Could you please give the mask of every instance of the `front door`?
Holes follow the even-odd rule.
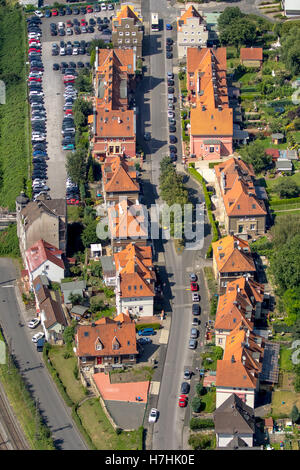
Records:
[[[102,357],[97,357],[97,364],[102,364]]]

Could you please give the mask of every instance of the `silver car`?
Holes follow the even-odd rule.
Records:
[[[189,342],[189,349],[196,349],[197,345],[197,340],[195,339],[190,339]]]
[[[193,339],[197,339],[198,335],[199,332],[198,332],[197,328],[191,328],[190,334],[190,338]]]

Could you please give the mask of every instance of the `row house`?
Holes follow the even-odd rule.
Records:
[[[135,204],[127,199],[123,199],[117,204],[108,207],[108,225],[113,253],[123,250],[124,248],[134,240],[137,245],[144,246],[148,244],[149,232],[149,221],[148,212],[145,206],[139,204]]]
[[[64,278],[65,268],[61,250],[43,240],[40,240],[25,251],[26,266],[29,276],[31,286],[33,281],[38,275],[46,275],[50,281],[59,282]]]
[[[136,204],[138,203],[139,197],[140,186],[137,180],[137,172],[135,167],[131,162],[126,162],[124,158],[119,156],[108,157],[102,166],[102,180],[104,201],[108,207],[119,202],[121,198],[125,196],[132,202]]]
[[[229,102],[226,75],[227,66],[226,57],[226,48],[219,48],[215,49],[205,48],[200,49],[196,48],[187,48],[187,80],[188,98],[191,104],[190,119],[190,155],[195,158],[207,160],[217,160],[222,157],[231,155],[233,152],[233,110],[229,106]]]
[[[123,250],[114,254],[114,261],[116,269],[116,304],[118,313],[128,311],[128,313],[137,317],[149,316],[153,316],[154,307],[155,287],[156,276],[152,260],[152,250],[150,246],[140,246],[132,243]]]
[[[253,331],[255,320],[261,319],[262,306],[264,299],[264,286],[251,279],[241,277],[232,282],[228,282],[225,294],[219,296],[214,329],[215,327],[215,342],[216,346],[220,346],[225,350],[226,338],[235,327],[240,323],[251,331]]]
[[[114,49],[132,49],[136,55],[137,58],[142,58],[143,27],[142,18],[139,13],[135,10],[133,6],[129,5],[121,5],[121,9],[117,11],[115,16],[112,20],[112,41]]]
[[[220,219],[220,223],[225,225],[226,232],[231,235],[242,234],[252,238],[264,234],[266,230],[266,226],[267,210],[263,199],[258,195],[256,191],[254,171],[252,165],[248,165],[239,158],[232,158],[214,167],[216,193],[220,207],[219,215]]]
[[[125,50],[121,49],[96,49],[95,68],[95,97],[91,131],[92,135],[93,157],[99,161],[104,161],[106,157],[120,155],[134,157],[136,152],[136,117],[134,109],[129,109],[128,98],[133,89],[136,66],[136,55],[132,49]]]
[[[17,235],[18,235],[21,254],[25,265],[26,261],[25,251],[41,239],[57,248],[64,254],[66,254],[67,242],[67,208],[65,199],[58,199],[30,201],[28,197],[22,192],[16,199]]]
[[[218,408],[228,399],[231,394],[235,394],[249,407],[254,408],[256,392],[259,390],[259,377],[262,370],[262,366],[264,354],[264,339],[260,336],[256,335],[246,326],[241,323],[227,336],[223,359],[217,361],[216,378],[216,408]]]
[[[224,294],[228,283],[237,279],[237,278],[244,277],[248,279],[253,279],[256,272],[256,267],[251,252],[250,247],[248,242],[236,236],[231,236],[229,235],[213,243],[212,242],[213,254],[213,269],[215,277],[218,283],[220,294]]]
[[[62,335],[67,323],[60,301],[56,298],[55,292],[50,290],[50,284],[48,279],[44,274],[35,278],[33,282],[33,288],[35,296],[37,313],[40,319],[47,341],[55,341],[58,339],[62,340]]]
[[[189,6],[186,6],[186,8],[181,10],[180,15],[177,19],[177,39],[178,55],[179,59],[185,58],[187,54],[187,49],[190,47],[206,47],[208,39],[209,32],[208,31],[206,22],[201,12],[196,9],[193,5]]]
[[[135,323],[130,320],[123,323],[116,318],[117,321],[104,317],[96,322],[88,325],[78,325],[75,336],[75,353],[78,359],[78,364],[80,369],[89,370],[93,373],[101,372],[105,367],[117,364],[135,364],[138,353],[137,347]]]

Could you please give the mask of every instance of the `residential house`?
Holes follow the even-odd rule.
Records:
[[[16,198],[17,227],[17,231],[22,258],[25,264],[25,253],[28,248],[35,244],[38,240],[42,239],[60,250],[65,254],[67,246],[67,208],[65,199],[56,199],[31,202],[23,193]]]
[[[137,181],[137,172],[133,164],[125,161],[122,157],[117,156],[115,157],[108,157],[102,167],[102,179],[104,200],[107,206],[120,202],[120,198],[126,196],[132,203],[138,204],[140,187],[139,183]]]
[[[25,254],[26,262],[26,267],[28,271],[31,284],[36,277],[44,273],[50,281],[60,282],[64,277],[65,271],[65,267],[64,262],[62,258],[62,251],[58,249],[54,246],[44,240],[40,240],[26,250]]]
[[[247,237],[256,237],[265,233],[266,227],[267,210],[264,201],[256,191],[254,170],[251,165],[248,165],[239,158],[232,158],[214,167],[216,192],[220,206],[219,216],[220,218],[220,223],[224,225],[227,232],[232,235],[237,234],[247,235]]]
[[[255,395],[259,388],[259,376],[262,370],[262,366],[264,351],[264,339],[252,333],[249,328],[240,323],[227,337],[223,359],[217,361],[216,378],[216,408],[219,408],[227,399],[232,393],[236,394],[245,403],[252,408],[254,408],[255,400]]]
[[[280,157],[280,153],[279,149],[273,148],[269,148],[265,149],[265,154],[272,157],[272,162],[275,163],[276,163],[277,159]]]
[[[125,311],[138,317],[149,316],[153,315],[155,291],[154,288],[156,276],[152,260],[152,250],[150,246],[139,246],[132,243],[123,250],[114,255],[117,274],[116,299],[116,305],[118,314]]]
[[[35,295],[36,307],[36,311],[39,316],[41,309],[42,302],[43,303],[50,295],[50,283],[46,275],[39,275],[34,279],[32,283],[33,289]]]
[[[86,317],[87,316],[87,312],[89,308],[90,307],[79,305],[75,305],[71,308],[70,312],[70,316],[78,321],[79,321]]]
[[[245,66],[246,67],[252,67],[261,69],[263,61],[263,49],[259,47],[252,47],[248,48],[246,47],[241,47],[240,50],[240,58],[241,64]]]
[[[221,294],[225,292],[227,284],[243,276],[248,278],[254,278],[256,271],[255,265],[248,242],[236,236],[227,236],[213,243],[212,242],[213,252],[213,269]]]
[[[116,16],[112,20],[112,42],[115,49],[132,49],[136,55],[137,58],[142,58],[142,52],[143,30],[142,18],[139,13],[135,10],[133,6],[129,5],[121,5],[121,9],[116,12]]]
[[[54,341],[57,339],[62,339],[62,335],[65,327],[67,326],[67,322],[65,317],[60,303],[50,296],[42,302],[41,307],[40,318],[41,316],[41,322],[47,341],[51,340]]]
[[[125,155],[130,157],[134,157],[136,153],[136,120],[135,111],[129,108],[128,102],[130,93],[133,92],[134,81],[136,66],[136,57],[132,49],[125,50],[121,49],[96,49],[95,68],[95,87],[96,93],[93,114],[93,123],[91,131],[92,137],[93,157],[99,161],[104,161],[107,156]]]
[[[78,359],[79,368],[89,369],[94,373],[102,371],[107,366],[118,364],[135,364],[138,353],[136,339],[136,329],[134,323],[126,323],[116,322],[108,318],[103,318],[95,323],[87,325],[78,325],[76,330],[75,341],[76,355]]]
[[[226,76],[226,48],[211,49],[207,48],[187,48],[187,80],[188,98],[192,107],[190,113],[190,155],[197,158],[212,160],[218,160],[222,157],[231,155],[233,152],[233,110],[229,107],[229,103]]]
[[[145,207],[139,204],[134,204],[124,198],[121,202],[113,206],[108,207],[108,225],[110,233],[112,249],[114,253],[120,251],[134,240],[136,244],[143,246],[143,245],[147,245],[147,241],[149,237],[149,228],[148,213]]]
[[[61,283],[61,289],[63,296],[63,300],[64,304],[69,304],[71,303],[70,299],[70,295],[72,294],[77,295],[84,297],[84,294],[86,290],[86,281],[84,280],[77,280],[79,281],[74,281]]]
[[[284,9],[284,15],[289,18],[291,18],[300,17],[300,5],[298,0],[281,0],[283,11]]]
[[[215,342],[216,346],[220,346],[225,350],[226,338],[231,331],[239,324],[245,326],[251,331],[253,331],[254,321],[261,318],[262,310],[262,306],[264,299],[264,286],[251,279],[240,277],[234,281],[228,282],[225,294],[219,296],[215,323],[214,327],[215,331]]]
[[[235,394],[231,394],[216,410],[214,413],[214,418],[216,438],[216,448],[234,448],[253,447],[256,428],[254,411],[253,408],[247,405]]]
[[[209,33],[207,27],[206,22],[201,12],[196,9],[193,5],[189,6],[186,6],[186,8],[181,10],[180,14],[181,16],[177,18],[177,36],[178,58],[183,59],[187,54],[187,48],[192,47],[206,47]]]

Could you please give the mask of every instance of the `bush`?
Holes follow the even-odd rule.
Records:
[[[196,390],[197,395],[200,396],[203,394],[204,388],[202,383],[197,383],[195,388]]]
[[[190,429],[192,430],[205,429],[214,428],[214,421],[211,419],[192,418],[190,421]]]
[[[136,330],[138,331],[142,329],[149,328],[153,328],[155,330],[159,330],[161,326],[159,323],[148,323],[150,324],[145,323],[147,324],[142,324],[136,325]]]
[[[194,450],[198,450],[211,449],[215,448],[215,435],[211,434],[212,435],[194,435],[190,436],[188,443],[192,446]]]
[[[197,413],[200,412],[201,408],[201,400],[198,396],[194,396],[191,402],[191,405],[192,411]]]

